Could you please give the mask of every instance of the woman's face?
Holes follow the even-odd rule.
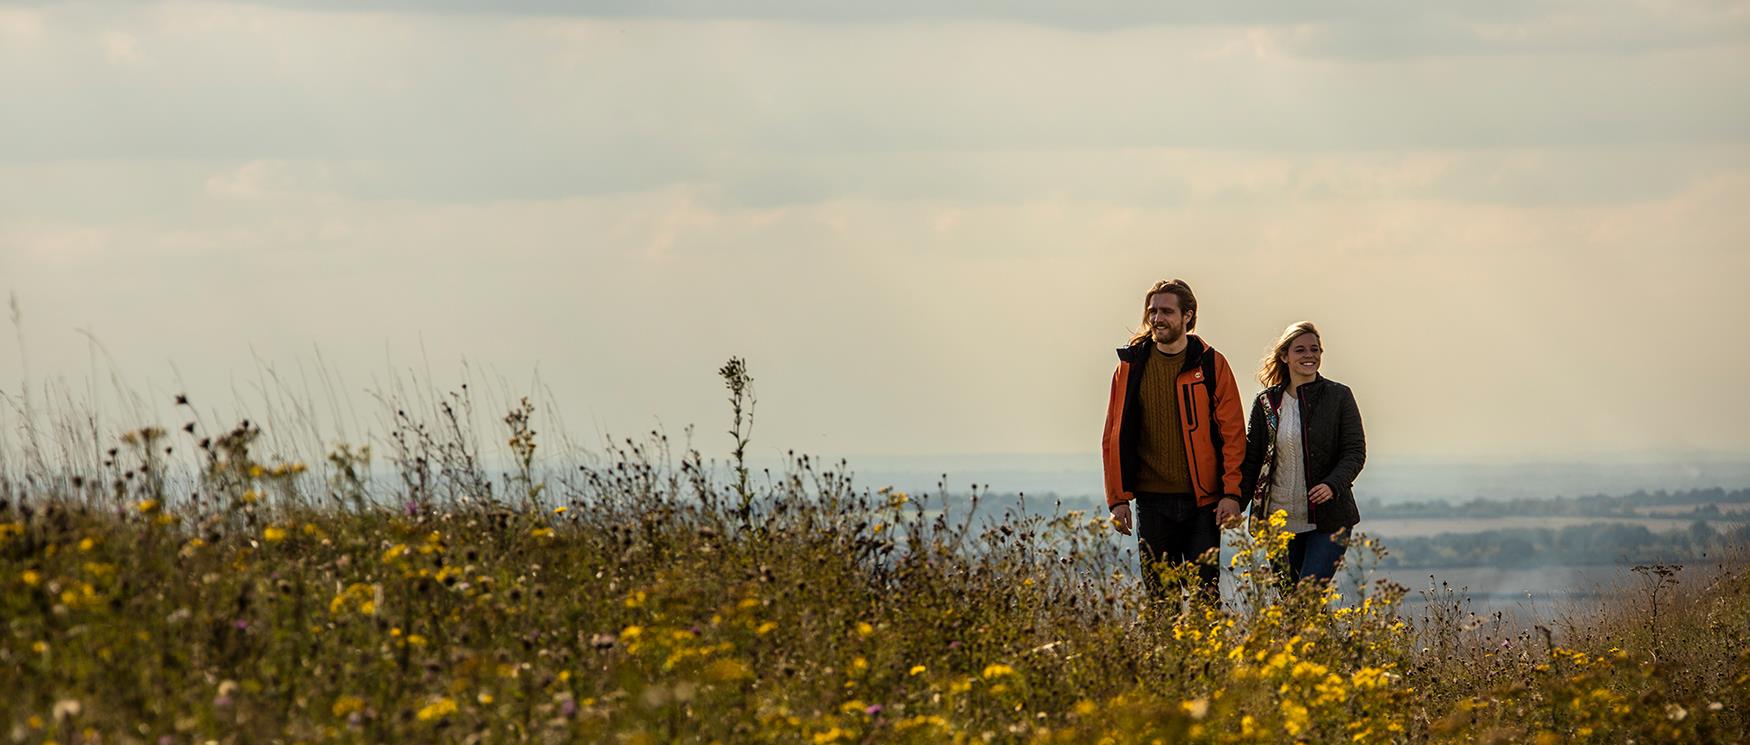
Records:
[[[1303,333],[1292,340],[1280,358],[1286,365],[1291,375],[1298,379],[1310,379],[1317,374],[1322,360],[1322,349],[1317,335],[1310,333]]]

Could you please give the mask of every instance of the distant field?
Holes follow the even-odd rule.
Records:
[[[1568,566],[1520,569],[1485,567],[1416,568],[1380,570],[1377,574],[1410,588],[1406,601],[1410,603],[1426,602],[1426,590],[1440,590],[1442,581],[1453,590],[1471,598],[1478,606],[1518,608],[1522,610],[1540,610],[1555,605],[1567,607],[1577,600],[1616,597],[1635,590],[1639,578],[1628,565],[1605,565],[1601,566]]]
[[[1702,505],[1696,504],[1678,504],[1676,505],[1653,505],[1637,509],[1641,514],[1652,515],[1686,515]],[[1721,513],[1735,515],[1750,514],[1750,503],[1738,502],[1722,502],[1714,505]]]
[[[1559,529],[1571,526],[1599,524],[1640,525],[1656,532],[1688,529],[1693,520],[1685,518],[1629,518],[1574,516],[1540,516],[1493,518],[1400,518],[1368,520],[1364,517],[1358,530],[1388,540],[1393,537],[1412,537],[1429,536],[1444,533],[1471,533],[1516,528],[1540,528]],[[1683,505],[1680,509],[1693,509],[1693,505]]]

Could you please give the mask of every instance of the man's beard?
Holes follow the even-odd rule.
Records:
[[[1173,344],[1183,337],[1184,333],[1182,328],[1168,325],[1151,329],[1151,337],[1156,343],[1165,344]]]

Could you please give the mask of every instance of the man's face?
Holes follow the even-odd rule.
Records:
[[[1184,336],[1187,318],[1179,309],[1179,297],[1169,292],[1156,293],[1149,301],[1147,318],[1151,329],[1151,337],[1154,343],[1172,345]]]

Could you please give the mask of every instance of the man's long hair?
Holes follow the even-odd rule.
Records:
[[[1176,278],[1158,281],[1152,285],[1143,298],[1141,323],[1139,329],[1128,342],[1132,345],[1152,337],[1152,329],[1149,319],[1149,306],[1154,296],[1163,293],[1171,293],[1178,298],[1180,311],[1187,316],[1185,331],[1189,333],[1194,330],[1197,318],[1197,302],[1191,287],[1182,279]]]
[[[1304,334],[1311,334],[1320,339],[1322,344],[1322,336],[1311,321],[1303,321],[1288,325],[1270,351],[1261,359],[1257,377],[1258,381],[1267,388],[1278,386],[1289,380],[1289,371],[1287,365],[1281,360],[1296,338]]]

